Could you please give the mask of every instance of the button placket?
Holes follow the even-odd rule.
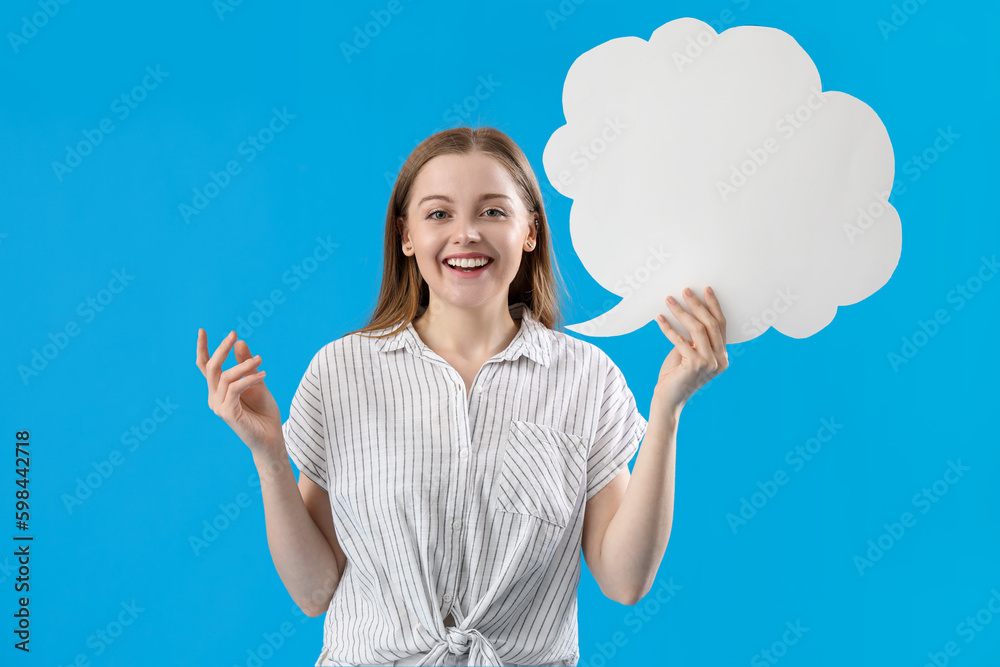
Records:
[[[468,462],[474,429],[479,407],[479,401],[470,401],[463,379],[459,377],[459,388],[465,409],[465,413],[462,417],[465,425],[465,433],[458,452],[460,463],[458,467],[458,474],[461,478],[464,472],[468,472]],[[464,522],[457,518],[452,521],[451,526],[454,532],[454,542],[456,546],[456,562],[461,564],[464,551],[464,543],[459,534]],[[473,392],[477,399],[483,397],[483,387],[482,382],[489,372],[488,367],[492,360],[487,360],[477,373],[473,381],[474,388]],[[453,596],[449,593],[443,596],[445,603],[450,606]],[[453,581],[454,586],[460,585],[460,581]],[[464,512],[464,503],[460,508],[460,512]]]
[[[482,400],[470,401],[463,379],[452,369],[458,381],[458,387],[465,410],[465,414],[460,416],[465,428],[458,455],[460,460],[463,464],[468,461],[472,442],[472,435]],[[474,388],[473,392],[479,400],[484,397],[484,388],[482,383],[490,374],[489,365],[498,359],[491,359],[486,361],[477,373],[473,381]],[[461,563],[464,552],[464,542],[458,534],[464,524],[461,519],[455,518],[450,525],[455,533],[453,542],[456,550],[456,563]],[[461,479],[469,467],[460,463],[456,475]],[[453,594],[447,593],[442,596],[446,605],[452,603]],[[464,504],[460,504],[458,511],[459,515],[465,511]],[[451,586],[458,586],[460,581],[453,581]]]
[[[457,388],[460,394],[460,405],[464,406],[464,412],[458,416],[460,426],[459,441],[459,456],[460,460],[455,466],[456,488],[464,488],[467,466],[462,464],[468,457],[474,418],[470,414],[470,403],[464,380],[453,368],[453,375],[457,381]],[[453,518],[450,525],[453,532],[451,540],[453,547],[452,575],[448,577],[449,584],[448,588],[454,589],[459,583],[457,579],[461,569],[458,565],[462,562],[463,543],[461,537],[463,522],[460,518]],[[459,496],[454,516],[462,516],[465,510],[464,496]],[[454,598],[453,594],[447,593],[442,596],[446,609],[450,609]],[[473,382],[479,379],[477,375]]]
[[[471,443],[474,426],[482,401],[487,396],[480,375],[484,381],[490,377],[490,364],[503,361],[503,357],[499,355],[486,361],[480,369],[473,381],[477,401],[471,401],[464,380],[450,364],[431,350],[426,345],[422,345],[423,356],[430,361],[443,367],[456,382],[459,404],[465,407],[465,413],[458,416],[460,446],[458,454],[461,462],[455,466],[453,479],[457,488],[462,488],[468,466],[461,463],[468,461],[471,450]],[[452,541],[453,547],[452,565],[445,565],[453,572],[448,578],[447,588],[453,589],[460,585],[461,569],[454,565],[461,563],[464,551],[464,542],[458,533],[463,528],[463,521],[455,517],[450,524],[454,533]],[[462,516],[465,511],[464,496],[459,496],[454,516]],[[456,597],[449,592],[441,596],[444,604],[449,606]]]

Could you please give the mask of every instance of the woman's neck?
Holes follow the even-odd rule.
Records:
[[[447,355],[470,359],[487,359],[507,348],[519,330],[520,321],[514,320],[505,304],[503,310],[487,306],[472,308],[447,305],[439,306],[431,305],[413,321],[413,325],[424,344],[443,357]]]

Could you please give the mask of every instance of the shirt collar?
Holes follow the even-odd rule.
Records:
[[[521,319],[520,327],[507,349],[497,355],[503,360],[515,360],[524,354],[543,366],[548,366],[550,362],[551,338],[551,330],[538,320],[524,302],[518,302],[509,306],[510,315],[516,320]],[[383,354],[405,347],[412,353],[420,356],[431,350],[422,341],[410,321],[403,330],[394,335],[376,340],[376,346]],[[418,317],[424,308],[418,310]],[[387,328],[380,333],[388,332]]]

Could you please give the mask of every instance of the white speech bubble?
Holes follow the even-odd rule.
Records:
[[[566,123],[552,134],[542,155],[545,172],[555,189],[573,200],[570,218],[570,237],[583,265],[602,286],[623,298],[619,304],[597,317],[566,328],[590,336],[617,336],[642,328],[660,313],[687,339],[691,334],[670,312],[664,300],[670,294],[684,304],[682,290],[689,285],[703,301],[703,287],[713,286],[727,321],[727,344],[748,341],[772,327],[793,339],[812,336],[832,321],[839,306],[857,303],[876,292],[891,277],[901,254],[901,227],[897,211],[887,202],[894,178],[894,155],[887,131],[874,110],[845,92],[824,91],[814,62],[788,33],[772,28],[742,25],[717,33],[706,22],[684,17],[657,28],[648,42],[637,37],[615,38],[580,55],[569,69],[562,94]]]

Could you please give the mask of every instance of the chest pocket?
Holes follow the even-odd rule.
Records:
[[[530,515],[562,527],[567,525],[579,493],[585,481],[588,441],[585,437],[567,433],[539,424],[516,420],[511,422],[507,436],[507,444],[498,479],[497,510]]]

